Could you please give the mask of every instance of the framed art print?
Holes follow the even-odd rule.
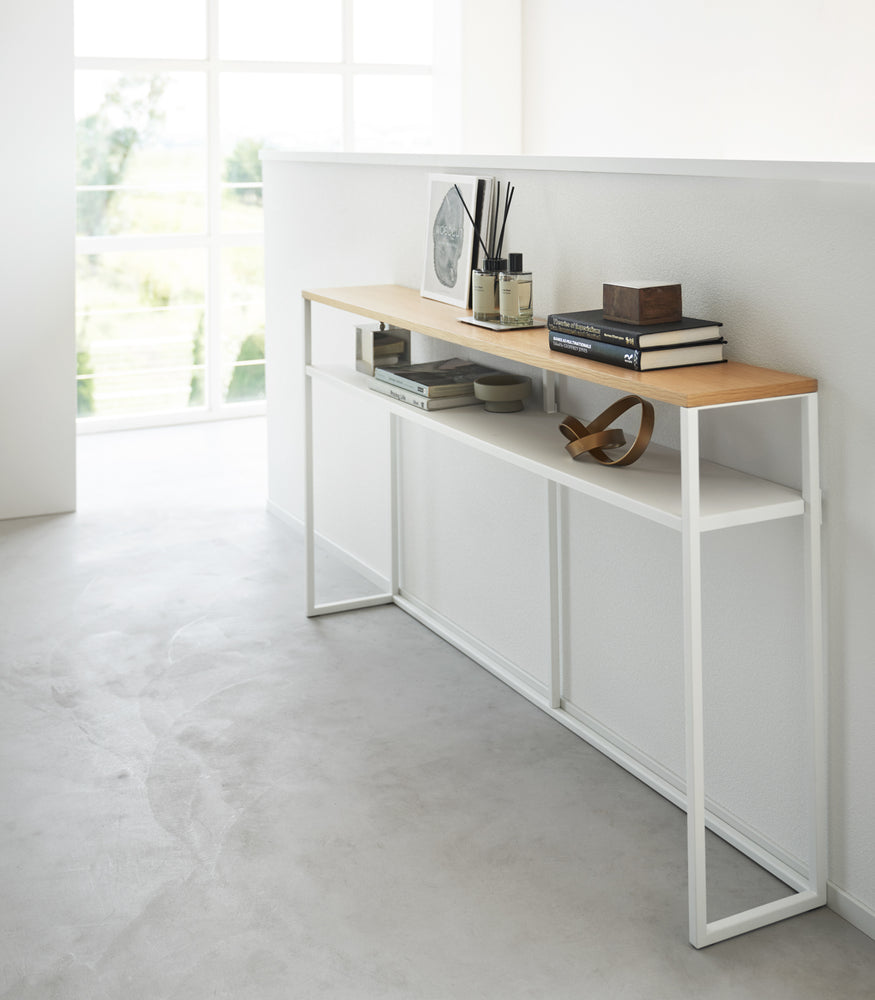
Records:
[[[471,272],[477,258],[475,250],[475,222],[480,225],[484,203],[489,206],[489,200],[484,197],[486,181],[475,176],[442,174],[431,174],[428,178],[427,220],[425,258],[421,291],[421,296],[449,303],[464,309],[468,306],[471,281]]]

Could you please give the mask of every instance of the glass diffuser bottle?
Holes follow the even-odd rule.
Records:
[[[533,322],[533,307],[532,274],[523,270],[523,255],[519,253],[511,253],[508,258],[509,265],[506,271],[502,271],[499,276],[499,293],[500,323],[506,326],[531,326]]]
[[[505,270],[507,266],[507,260],[503,258],[486,258],[483,263],[483,267],[476,269],[472,272],[472,302],[474,319],[482,321],[498,322],[500,314],[499,299],[499,273]]]

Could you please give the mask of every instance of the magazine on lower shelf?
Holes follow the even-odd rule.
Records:
[[[425,410],[439,410],[483,403],[473,393],[433,398],[408,390],[403,389],[388,382],[372,378],[368,383],[370,388],[394,399]]]
[[[473,393],[473,380],[486,375],[498,374],[496,369],[466,359],[451,358],[409,365],[400,365],[389,368],[376,367],[374,374],[377,379],[418,394],[434,398],[458,395],[468,395]]]

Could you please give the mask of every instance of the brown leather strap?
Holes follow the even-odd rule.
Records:
[[[635,462],[644,452],[650,441],[654,424],[654,412],[652,404],[638,396],[630,395],[617,400],[587,425],[575,417],[567,417],[560,425],[560,431],[569,440],[566,449],[574,460],[588,453],[602,464],[613,466],[626,466]],[[619,458],[611,459],[602,449],[613,449],[625,445],[625,437],[620,429],[608,429],[611,423],[628,410],[640,403],[642,410],[638,433],[631,447]]]

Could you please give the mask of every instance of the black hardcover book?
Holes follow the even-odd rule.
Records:
[[[549,331],[549,345],[552,350],[585,358],[591,360],[637,371],[646,371],[724,361],[723,346],[726,340],[708,341],[671,347],[644,349],[631,348],[562,333]]]
[[[604,319],[602,309],[552,314],[547,317],[548,330],[576,335],[595,340],[643,349],[686,343],[695,343],[708,340],[719,340],[722,323],[686,317],[674,323],[652,324],[643,327]]]

